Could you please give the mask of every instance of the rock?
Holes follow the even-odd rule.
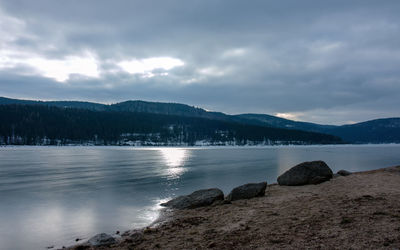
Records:
[[[312,178],[309,183],[310,184],[315,184],[313,185],[319,184],[328,180],[330,180],[325,178],[327,177],[321,176],[315,176],[317,177]],[[330,178],[333,178],[333,174],[332,177]]]
[[[278,185],[284,185],[293,186],[297,185],[318,184],[330,180],[333,176],[333,172],[325,162],[321,161],[313,161],[311,162],[304,162],[293,167],[280,176],[278,178]]]
[[[231,202],[227,200],[218,200],[216,201],[211,204],[211,206],[215,207],[216,206],[231,204]]]
[[[352,174],[352,172],[345,170],[339,170],[337,173],[338,175],[343,176],[347,176]]]
[[[265,191],[267,184],[266,182],[262,182],[260,183],[251,183],[247,184],[234,188],[226,198],[226,200],[231,201],[242,199],[248,199],[265,195]]]
[[[224,198],[224,194],[220,189],[214,188],[212,189],[205,189],[196,191],[189,195],[181,196],[180,196],[169,201],[165,203],[162,203],[161,206],[170,207],[170,208],[179,209],[197,208],[198,207],[211,205],[214,201],[221,200],[225,199]]]
[[[99,246],[108,245],[116,243],[116,240],[111,236],[107,234],[103,233],[102,233],[94,236],[88,240],[88,243],[93,246]]]

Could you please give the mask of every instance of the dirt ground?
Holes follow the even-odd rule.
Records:
[[[298,186],[294,187],[273,185],[268,186],[264,197],[235,201],[229,204],[173,212],[169,220],[156,226],[140,230],[127,231],[118,243],[107,248],[102,247],[97,249],[204,249],[208,248],[221,249],[400,249],[400,166],[385,169],[356,173],[345,177],[341,176],[324,183],[317,185]],[[86,248],[82,246],[74,249]]]

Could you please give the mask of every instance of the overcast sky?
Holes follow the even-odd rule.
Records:
[[[67,0],[0,0],[0,96],[15,98],[50,100],[81,100],[108,103],[137,99],[152,101],[178,102],[232,114],[243,113],[265,113],[293,119],[329,124],[342,124],[384,117],[400,117],[400,0],[355,1],[343,0],[287,1],[179,0],[140,1],[124,0]]]

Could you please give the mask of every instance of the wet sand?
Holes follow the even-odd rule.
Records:
[[[221,249],[400,249],[400,166],[376,170],[356,173],[349,176],[340,176],[318,185],[290,186],[268,185],[265,196],[246,200],[235,201],[230,204],[175,211],[169,214],[166,222],[143,229],[125,232],[116,244],[106,247],[76,246],[72,249],[204,249],[208,248]]]

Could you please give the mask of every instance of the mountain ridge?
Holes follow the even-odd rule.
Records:
[[[221,120],[204,118],[139,112],[119,111],[95,111],[86,109],[66,108],[47,105],[30,105],[9,104],[0,106],[0,145],[118,145],[161,146],[243,145],[284,145],[293,144],[298,145],[321,144],[338,144],[344,142],[338,137],[320,133],[285,129],[253,125]]]
[[[0,97],[0,105],[12,104],[43,105],[70,108],[86,109],[94,111],[107,111],[148,113],[203,118],[215,120],[234,122],[250,125],[262,126],[319,133],[328,134],[341,137],[345,141],[352,143],[400,143],[400,118],[383,118],[371,120],[353,124],[337,125],[325,125],[308,122],[295,121],[265,114],[258,114],[248,113],[244,114],[230,115],[220,112],[211,112],[201,108],[185,104],[177,103],[154,102],[138,100],[132,100],[111,104],[103,104],[90,102],[76,101],[45,101],[23,100]]]

